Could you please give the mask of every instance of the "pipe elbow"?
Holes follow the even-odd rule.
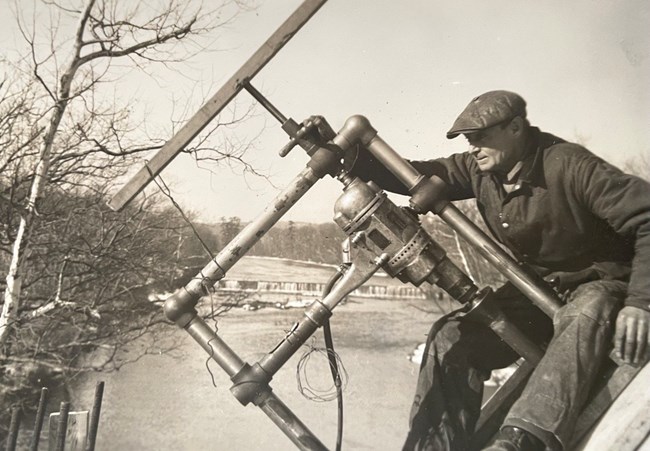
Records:
[[[181,288],[173,294],[164,302],[163,309],[166,317],[170,320],[180,325],[179,322],[183,322],[185,318],[193,316],[195,306],[198,299],[184,288]]]
[[[342,137],[348,142],[348,147],[356,143],[359,143],[365,146],[377,135],[377,131],[372,126],[367,118],[361,115],[353,115],[347,119],[343,127],[339,132],[338,137]]]

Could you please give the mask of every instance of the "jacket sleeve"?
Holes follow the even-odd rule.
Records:
[[[468,154],[454,154],[448,157],[431,160],[408,160],[418,172],[428,177],[436,176],[441,178],[447,186],[447,195],[449,200],[460,200],[474,197],[471,174],[476,170],[473,158]],[[350,173],[366,181],[375,181],[381,188],[398,194],[409,195],[408,189],[380,162],[366,149],[360,148],[356,159],[351,168]]]
[[[593,213],[604,220],[620,235],[634,241],[634,254],[626,304],[650,311],[650,184],[641,178],[626,174],[585,150],[577,166],[575,181],[577,194]]]

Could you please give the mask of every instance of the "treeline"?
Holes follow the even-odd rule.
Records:
[[[247,255],[276,257],[331,264],[342,263],[342,244],[347,237],[339,226],[333,222],[317,224],[288,221],[279,223],[268,231],[256,245],[249,251]],[[503,279],[498,273],[448,226],[440,219],[432,215],[420,216],[422,225],[437,243],[444,248],[450,259],[480,285],[498,285]],[[206,263],[208,259],[228,244],[247,224],[242,222],[238,217],[223,218],[215,224],[199,224],[195,226],[197,235],[187,238],[182,247],[182,258],[188,270],[195,272]],[[472,201],[457,204],[466,215],[481,228],[486,229]],[[195,275],[187,273],[188,278]]]
[[[275,257],[332,264],[337,264],[341,262],[341,248],[346,236],[335,223],[327,223],[317,224],[290,221],[279,223],[269,230],[253,248],[249,251],[247,255]],[[229,243],[247,224],[243,222],[237,217],[223,218],[215,224],[200,223],[195,226],[197,234],[186,241],[182,248],[182,255],[189,262],[199,263],[210,254],[214,255]]]

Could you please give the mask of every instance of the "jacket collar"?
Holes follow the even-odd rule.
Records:
[[[524,165],[521,172],[520,181],[527,184],[542,187],[546,187],[544,172],[544,164],[545,150],[553,145],[566,142],[562,139],[547,133],[542,132],[538,127],[531,127],[528,142],[526,155],[524,158]]]
[[[523,165],[520,171],[519,181],[525,184],[542,187],[546,187],[544,172],[544,150],[553,145],[566,141],[547,133],[542,132],[538,127],[530,127],[525,151],[523,161]],[[494,174],[482,174],[483,176],[496,177]],[[481,174],[481,172],[477,167],[475,172]]]

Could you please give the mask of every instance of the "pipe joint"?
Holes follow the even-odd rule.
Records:
[[[332,315],[331,310],[326,307],[321,301],[317,300],[310,305],[305,311],[304,315],[318,327],[322,326],[328,318],[329,319]]]
[[[429,178],[422,175],[409,190],[412,195],[410,202],[411,207],[418,213],[425,213],[430,211],[438,215],[449,202],[446,196],[446,184],[442,179],[436,176]]]
[[[366,147],[378,133],[372,126],[367,118],[361,115],[354,115],[347,119],[343,127],[333,141],[344,149],[347,149],[356,143],[360,143]]]
[[[198,301],[198,296],[191,293],[186,289],[182,287],[169,297],[164,303],[163,309],[166,316],[169,320],[174,322],[181,327],[184,327],[189,323],[196,313],[194,308]]]
[[[334,176],[339,172],[342,167],[342,157],[343,151],[336,145],[329,143],[317,148],[315,152],[311,156],[310,160],[306,165],[311,168],[317,178],[321,178],[328,174]]]
[[[251,402],[257,406],[265,399],[264,395],[271,391],[269,384],[272,378],[261,366],[257,363],[252,366],[246,363],[238,373],[231,378],[233,385],[230,390],[238,401],[245,406]]]

